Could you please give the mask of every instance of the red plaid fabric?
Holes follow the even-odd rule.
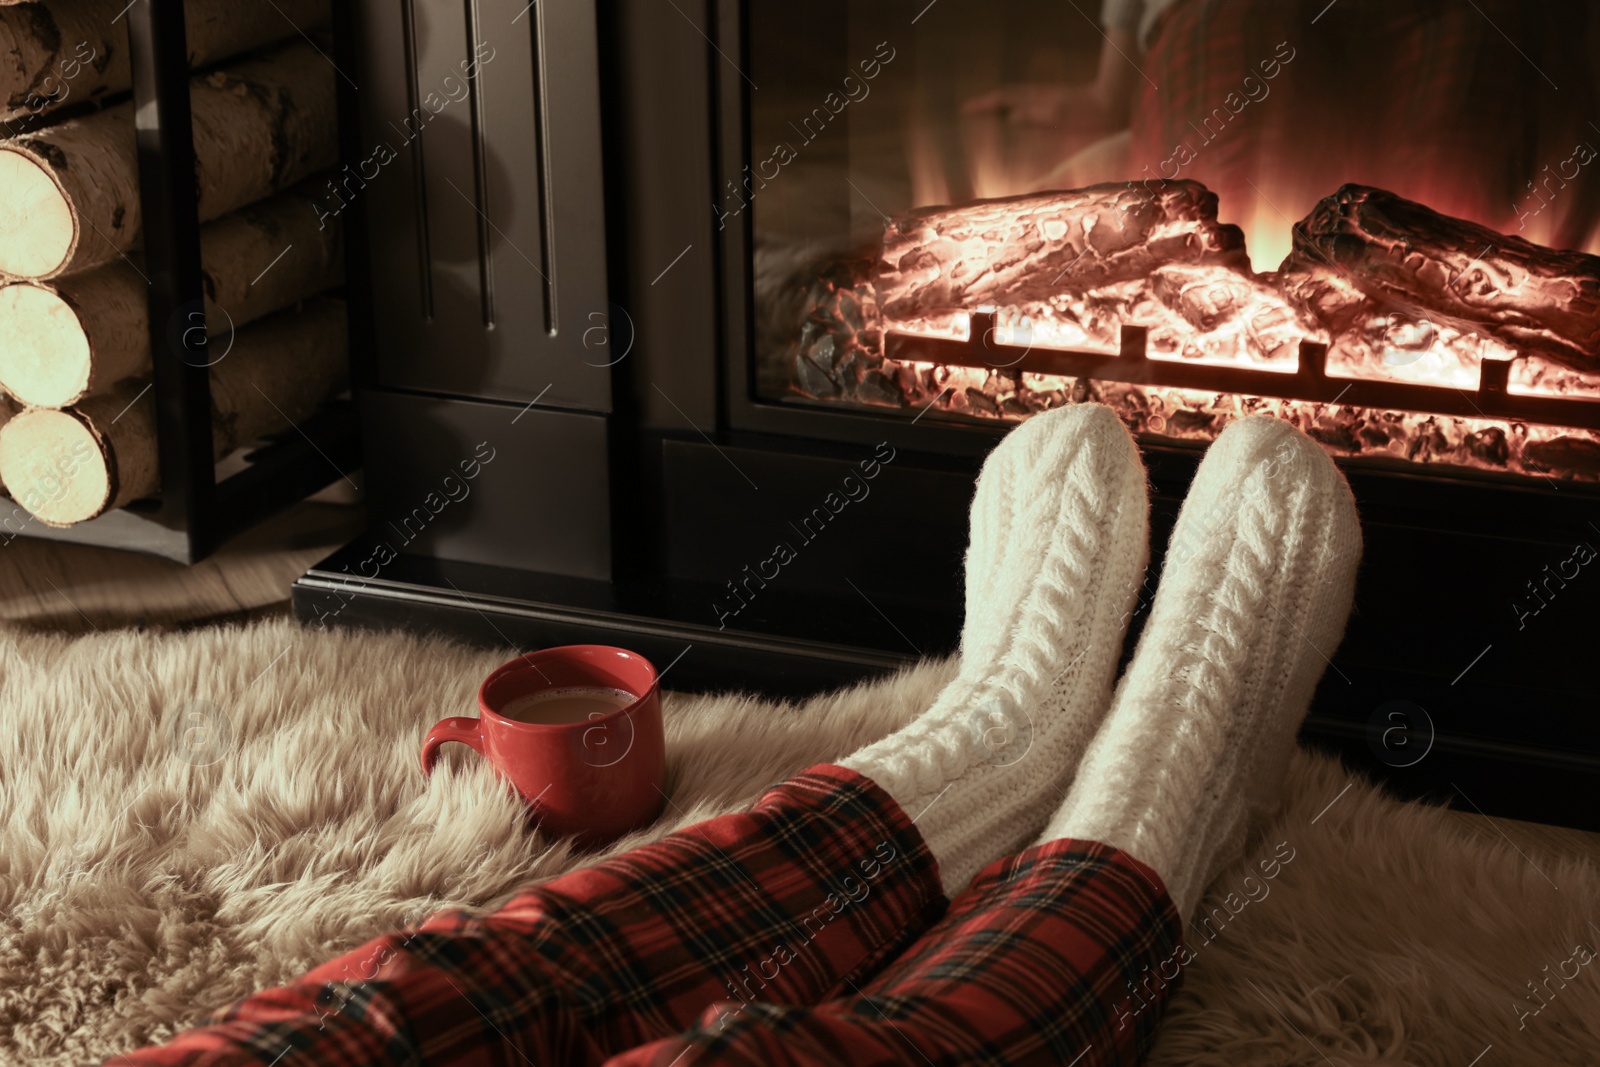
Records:
[[[611,1064],[649,1067],[733,1067],[920,1064],[953,1065],[1129,1065],[1141,1062],[1153,1041],[1161,1010],[1178,983],[1166,985],[1152,979],[1163,964],[1176,971],[1180,948],[1178,917],[1153,871],[1125,854],[1102,844],[1065,840],[1027,849],[987,868],[953,901],[948,915],[872,982],[849,985],[855,994],[809,1007],[759,1002],[714,1004],[703,1013],[696,1029],[620,1055]]]
[[[903,811],[870,780],[843,768],[821,764],[770,790],[747,812],[712,819],[635,850],[522,891],[490,915],[442,911],[413,931],[390,934],[320,966],[292,984],[249,997],[167,1044],[130,1052],[108,1062],[125,1067],[268,1064],[290,1067],[347,1067],[379,1063],[446,1065],[731,1064],[1132,1064],[1148,1049],[1157,1017],[1174,984],[1151,989],[1147,972],[1177,954],[1182,928],[1155,873],[1107,845],[1066,841],[1032,848],[990,866],[952,903],[942,896],[934,859]],[[1136,987],[1151,991],[1155,1001],[1136,1014],[1126,1007]]]

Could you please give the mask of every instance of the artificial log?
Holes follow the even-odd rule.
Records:
[[[1380,305],[1358,287],[1351,275],[1302,250],[1291,252],[1277,272],[1261,276],[1274,283],[1294,306],[1333,333],[1345,330],[1359,320],[1376,312]]]
[[[1326,303],[1343,313],[1349,308],[1348,289],[1353,286],[1380,305],[1495,336],[1524,353],[1538,352],[1580,371],[1600,371],[1600,257],[1577,252],[1552,250],[1431,209],[1383,190],[1350,184],[1323,200],[1293,230],[1294,249],[1283,268],[1285,283],[1305,303]],[[1343,278],[1331,279],[1329,270],[1336,270]]]
[[[108,262],[136,246],[142,234],[132,103],[127,103],[84,118],[68,121],[0,144],[0,273],[26,278],[49,278]],[[328,59],[309,43],[299,42],[191,82],[194,145],[197,160],[200,219],[205,222],[264,198],[334,164],[337,156],[334,71]]]
[[[0,7],[0,122],[7,122],[66,103],[93,99],[108,92],[124,90],[131,86],[125,13],[128,0],[50,0],[46,2],[15,2]],[[298,37],[298,33],[326,26],[330,20],[330,0],[185,0],[186,36],[190,66],[208,65],[260,46]]]
[[[0,427],[0,476],[19,503],[48,525],[68,526],[160,491],[156,428],[156,404],[147,382],[133,379],[67,410],[28,408]],[[281,312],[239,332],[232,351],[211,369],[213,448],[218,458],[266,434],[300,423],[346,384],[348,364],[344,302],[321,298],[296,311]]]
[[[988,305],[1003,307],[1045,298],[1064,290],[1080,291],[1141,277],[1158,267],[1171,263],[1222,262],[1248,268],[1243,235],[1238,227],[1217,222],[1217,196],[1196,181],[1165,181],[1154,191],[1139,183],[1108,183],[1068,192],[1053,192],[982,201],[956,207],[923,208],[887,222],[874,283],[885,316],[901,320]]]
[[[18,281],[0,288],[0,385],[27,406],[65,407],[131,376],[149,374],[151,361],[147,281],[134,264],[119,260],[48,282]],[[339,226],[322,224],[317,215],[315,190],[303,186],[206,224],[201,235],[206,328],[222,349],[236,328],[340,284],[344,274]],[[172,324],[175,333],[193,328],[190,320]]]

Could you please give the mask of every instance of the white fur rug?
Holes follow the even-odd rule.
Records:
[[[87,1063],[169,1034],[216,1008],[441,907],[489,905],[527,881],[559,873],[576,863],[565,848],[519,830],[512,804],[485,767],[458,745],[428,788],[416,768],[422,733],[440,716],[470,713],[477,682],[507,655],[397,637],[304,632],[284,621],[163,636],[124,632],[73,639],[0,630],[0,1062]],[[1208,1065],[1579,1064],[1600,1058],[1600,966],[1587,965],[1600,941],[1600,876],[1592,867],[1467,831],[1448,813],[1387,799],[1342,771],[1335,761],[1301,754],[1284,815],[1212,891],[1213,935],[1192,932],[1197,956],[1165,1025],[1153,1063]],[[935,692],[948,668],[936,662],[869,686],[788,707],[743,697],[668,697],[671,808],[662,823],[617,848],[747,803],[762,788],[813,762],[836,758],[908,720]],[[1293,855],[1263,879],[1259,863]]]

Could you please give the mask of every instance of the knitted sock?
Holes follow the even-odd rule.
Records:
[[[1297,731],[1318,681],[1342,634],[1351,605],[1362,539],[1353,499],[1341,474],[1318,444],[1282,420],[1255,416],[1230,425],[1208,449],[1180,512],[1148,622],[1104,723],[1090,746],[1066,799],[1041,840],[1080,836],[1124,849],[1159,872],[1182,916],[1188,918],[1210,880],[1242,852],[1248,828],[1275,808]]]
[[[1038,414],[1010,433],[986,461],[972,513],[973,547],[968,556],[967,611],[960,671],[926,711],[906,727],[838,762],[877,781],[913,819],[939,864],[942,884],[952,896],[988,863],[1022,847],[1037,834],[1060,801],[1063,778],[1071,773],[1106,709],[1131,600],[1148,553],[1145,473],[1132,439],[1118,418],[1106,407],[1081,403]]]

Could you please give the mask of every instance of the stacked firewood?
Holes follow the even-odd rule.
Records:
[[[141,256],[142,228],[133,104],[126,101],[77,115],[75,104],[124,92],[130,84],[123,0],[0,1],[0,126],[27,131],[0,141],[0,387],[8,397],[0,413],[0,478],[14,499],[44,523],[69,526],[160,491],[147,272]],[[191,67],[212,66],[190,82],[201,235],[204,311],[165,325],[168,336],[207,353],[211,378],[214,447],[219,458],[265,434],[295,426],[345,386],[348,363],[343,302],[321,295],[343,283],[340,229],[317,205],[318,174],[337,164],[335,68],[306,34],[329,24],[330,0],[185,0]]]

